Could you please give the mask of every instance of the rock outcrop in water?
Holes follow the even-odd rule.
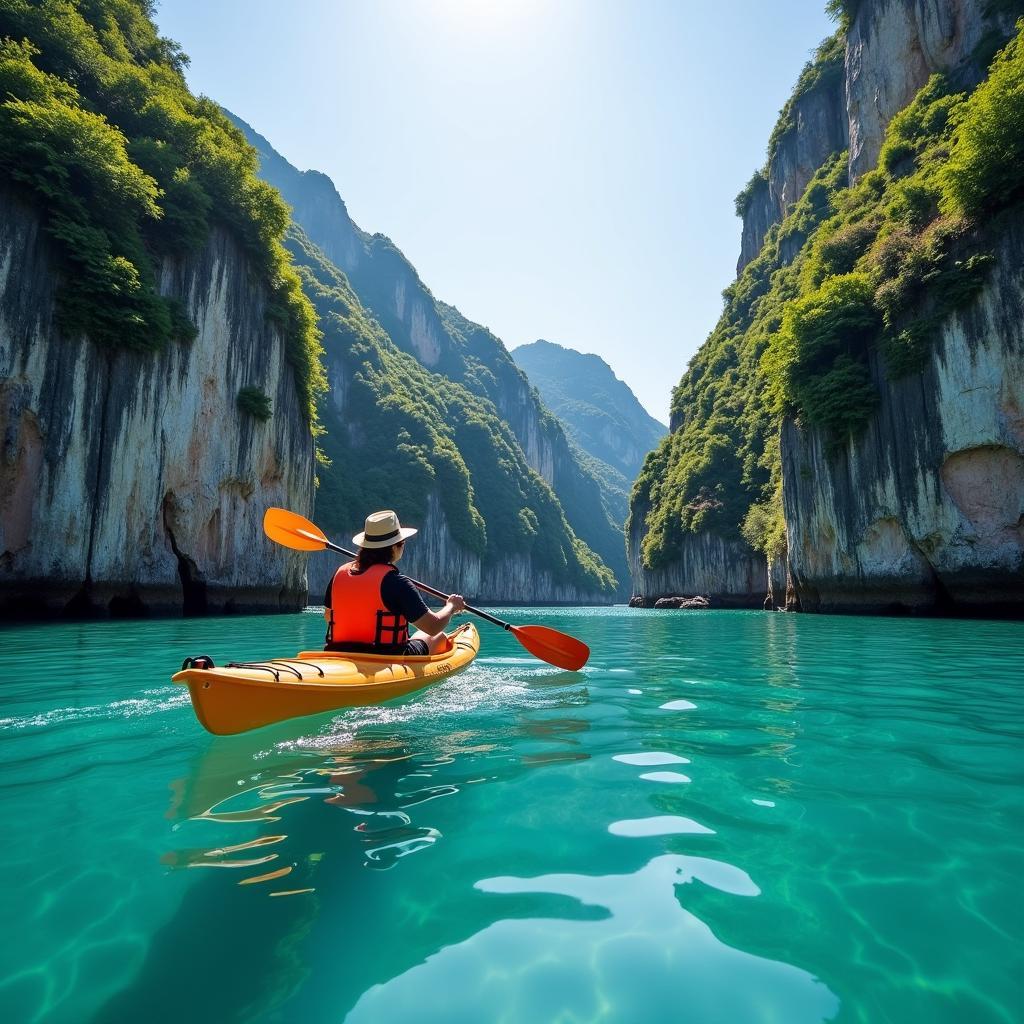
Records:
[[[300,608],[306,599],[303,557],[267,542],[261,528],[263,509],[275,504],[308,514],[312,506],[314,442],[303,416],[280,330],[265,315],[268,297],[241,249],[224,230],[216,229],[198,256],[161,263],[159,291],[179,298],[198,331],[196,337],[154,353],[102,350],[85,337],[64,336],[55,319],[55,294],[61,276],[36,211],[8,190],[0,194],[0,472],[0,608],[7,613],[108,611],[112,613]],[[246,385],[264,388],[272,399],[274,414],[264,423],[238,409],[236,396]]]

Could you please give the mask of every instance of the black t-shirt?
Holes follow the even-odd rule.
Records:
[[[418,591],[409,578],[396,571],[386,574],[381,582],[381,599],[385,607],[394,614],[400,615],[413,624],[426,613],[428,609]],[[331,583],[329,583],[325,595],[324,604],[326,608],[331,608]]]

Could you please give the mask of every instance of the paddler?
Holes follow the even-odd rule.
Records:
[[[465,609],[465,601],[460,594],[451,594],[440,611],[430,612],[412,581],[398,571],[396,564],[402,557],[406,541],[417,533],[417,529],[401,527],[397,514],[390,509],[372,513],[366,518],[363,531],[352,538],[357,550],[356,558],[337,569],[325,595],[325,617],[328,623],[325,649],[367,653],[422,656],[446,650],[449,642],[444,632],[452,617]],[[409,634],[410,622],[416,627],[416,633]]]

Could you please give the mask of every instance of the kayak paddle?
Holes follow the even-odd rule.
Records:
[[[527,651],[539,659],[560,668],[575,671],[583,667],[589,658],[589,648],[579,640],[551,628],[538,625],[517,626],[501,620],[479,609],[466,605],[465,610],[511,632]],[[265,534],[276,543],[295,550],[308,551],[328,549],[354,558],[356,554],[331,542],[314,523],[287,509],[267,508],[263,525]],[[410,580],[418,589],[446,601],[448,595],[419,581]]]

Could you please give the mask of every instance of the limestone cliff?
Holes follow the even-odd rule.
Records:
[[[805,68],[790,99],[782,111],[771,138],[765,170],[755,175],[737,207],[742,218],[741,251],[737,266],[737,274],[760,253],[769,228],[783,219],[790,208],[802,195],[813,175],[829,156],[846,148],[847,120],[845,116],[842,33],[823,43],[813,59]]]
[[[1004,38],[1012,29],[1012,19],[1000,14],[999,5],[971,0],[868,0],[859,4],[847,32],[845,66],[846,115],[848,126],[850,176],[855,179],[876,165],[884,132],[891,119],[910,102],[934,72],[953,73],[965,84],[975,84],[983,74],[991,51],[980,53],[978,47],[988,31]]]
[[[193,342],[173,344],[156,353],[101,349],[84,337],[63,337],[55,318],[55,294],[59,279],[52,250],[33,208],[6,192],[0,199],[0,606],[5,612],[56,611],[139,612],[145,610],[296,609],[305,602],[303,557],[266,542],[260,526],[265,506],[283,505],[308,514],[312,504],[313,440],[301,411],[281,332],[266,317],[267,297],[239,247],[225,231],[216,228],[197,257],[162,261],[159,286],[161,294],[178,297],[199,331]],[[263,423],[240,411],[235,398],[243,386],[260,386],[273,400],[273,416]]]
[[[764,555],[768,606],[814,610],[948,610],[1021,614],[1024,457],[1020,439],[1024,384],[1021,350],[1020,124],[1024,45],[1012,25],[1024,6],[1014,0],[853,0],[843,4],[841,112],[818,96],[819,119],[794,113],[825,84],[837,50],[827,42],[806,69],[772,136],[768,165],[736,199],[745,221],[739,277],[725,292],[725,312],[673,393],[671,434],[647,460],[631,499],[630,554],[636,595],[700,592],[699,579],[731,580],[716,554],[724,538],[744,537]],[[731,549],[737,595],[746,597],[748,548]],[[790,182],[801,188],[808,167],[822,159],[801,196],[781,211],[776,203]],[[785,157],[787,145],[799,151],[800,133],[807,133],[804,163]],[[830,133],[849,142],[849,154],[822,145]]]
[[[736,211],[742,222],[740,250],[736,271],[738,277],[744,269],[760,253],[769,229],[778,221],[777,206],[770,195],[767,175],[760,171],[754,174],[745,190],[736,200]]]
[[[824,611],[953,610],[1019,611],[1024,604],[1024,274],[1024,216],[1018,215],[1003,233],[991,279],[971,306],[942,325],[923,373],[891,381],[882,358],[875,352],[871,368],[880,396],[879,408],[863,435],[832,455],[820,433],[786,422],[783,434],[784,503],[791,570],[804,610]]]

